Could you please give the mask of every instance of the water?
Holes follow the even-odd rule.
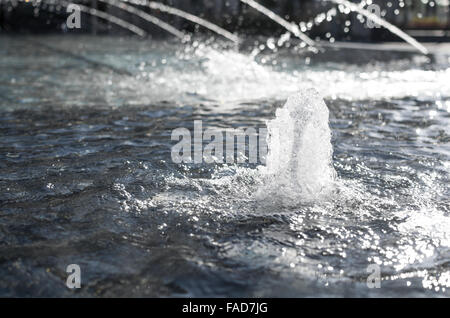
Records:
[[[100,0],[98,1],[121,9],[122,9],[136,17],[138,17],[146,21],[155,25],[176,37],[183,40],[187,36],[181,31],[180,31],[169,24],[161,20],[154,16],[149,14],[142,10],[118,0]]]
[[[420,52],[424,54],[428,54],[428,50],[421,44],[416,40],[398,28],[387,21],[374,14],[367,10],[357,5],[346,0],[327,0],[346,7],[350,9],[349,10],[357,12],[383,27],[387,29],[392,33],[398,36],[406,42],[415,48]]]
[[[250,6],[259,12],[265,15],[269,18],[277,23],[293,34],[297,37],[301,39],[308,45],[314,47],[316,42],[310,38],[302,32],[300,30],[298,26],[294,23],[289,22],[284,19],[270,10],[253,0],[239,0],[242,2]]]
[[[121,19],[102,11],[81,4],[77,4],[77,8],[82,12],[90,15],[97,18],[103,19],[107,21],[112,24],[119,26],[137,35],[143,37],[147,34],[144,30],[126,21]],[[60,0],[57,1],[53,0],[44,0],[43,5],[49,5],[53,11],[53,6],[57,5],[58,11],[63,7],[67,10],[74,4],[68,1]],[[156,18],[152,17],[148,15],[144,15],[144,17],[147,21],[152,22],[158,25],[163,28],[167,25]],[[167,26],[167,31],[172,32],[177,36],[182,33],[176,30],[172,31],[173,29],[171,26]],[[11,1],[3,0],[0,2],[8,4]],[[136,10],[131,9],[132,13],[136,14]],[[25,0],[21,0],[22,3]],[[125,8],[129,8],[127,5]]]
[[[434,59],[409,53],[399,53],[338,50],[313,55],[292,41],[277,47],[277,39],[248,39],[240,53],[226,43],[202,39],[181,46],[178,42],[143,41],[129,37],[0,37],[0,149],[0,296],[425,296],[450,296],[450,203],[449,198],[450,54],[438,51]],[[271,151],[289,160],[285,164],[269,159],[267,164],[174,164],[171,159],[171,131],[182,126],[193,130],[193,120],[202,120],[204,128],[283,127],[286,122],[294,139],[281,138],[278,151],[270,141]],[[74,292],[66,288],[66,265],[80,264],[82,272],[82,289]],[[367,288],[368,265],[380,264],[382,289]],[[282,171],[295,171],[302,179]],[[311,87],[324,97],[311,93]],[[285,107],[287,97],[294,96]]]
[[[331,191],[335,178],[335,171],[332,165],[332,157],[331,132],[329,126],[329,111],[320,94],[315,89],[306,89],[289,97],[285,105],[277,110],[275,119],[268,121],[268,153],[264,172],[267,176],[261,191],[263,196],[275,198],[282,204],[291,203],[295,204],[299,202],[319,200]]]
[[[146,1],[139,3],[139,0],[128,0],[128,2],[142,5],[144,4],[149,7],[156,10],[180,17],[210,30],[223,37],[228,39],[238,44],[239,40],[237,36],[226,30],[206,20],[192,14],[183,11],[173,7],[168,6],[158,2],[152,1]]]

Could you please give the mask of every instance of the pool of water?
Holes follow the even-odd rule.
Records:
[[[326,296],[450,296],[450,209],[449,188],[450,152],[450,54],[437,52],[432,58],[409,53],[327,49],[324,53],[312,54],[293,44],[251,39],[240,50],[206,39],[184,44],[130,38],[71,36],[2,37],[0,41],[0,296],[193,296],[275,297]],[[172,131],[178,127],[194,130],[194,121],[202,121],[203,128],[225,130],[234,128],[280,126],[280,111],[290,95],[311,87],[322,95],[328,108],[333,152],[329,167],[336,173],[327,183],[327,191],[311,197],[286,187],[286,180],[280,173],[267,178],[267,167],[261,163],[175,163],[172,159]],[[75,291],[66,288],[66,266],[79,263],[82,273],[82,288]],[[380,269],[381,288],[369,288],[367,280],[374,265]],[[326,149],[326,141],[312,137],[309,148]],[[316,173],[322,162],[310,159],[308,169]],[[304,180],[300,187],[313,188],[314,180]],[[298,155],[299,162],[310,152],[306,150]],[[281,140],[293,138],[281,131]],[[319,120],[326,124],[326,115]]]

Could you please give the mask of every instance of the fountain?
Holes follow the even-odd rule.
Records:
[[[284,201],[296,202],[300,200],[315,200],[326,194],[330,190],[336,175],[332,162],[331,131],[329,125],[329,111],[323,99],[315,89],[302,89],[297,93],[290,96],[285,105],[276,111],[275,119],[268,121],[267,125],[268,131],[268,151],[265,174],[267,179],[261,192],[282,197]]]
[[[151,8],[163,12],[177,16],[181,17],[194,23],[204,27],[226,38],[235,43],[239,43],[239,38],[235,35],[228,31],[206,20],[189,13],[183,11],[166,5],[158,2],[145,0],[143,5],[146,5]],[[132,2],[136,4],[143,1],[133,0],[127,0],[128,2]]]
[[[188,39],[188,35],[159,19],[134,6],[127,4],[128,3],[138,6],[143,6],[166,13],[170,15],[178,16],[204,27],[212,31],[237,44],[239,43],[239,37],[221,27],[197,16],[181,10],[156,1],[140,0],[99,0],[99,1],[121,9],[161,28],[178,38],[184,40]],[[346,0],[323,0],[348,8],[350,11],[357,12],[385,28],[402,39],[423,54],[427,55],[428,51],[423,45],[397,27],[378,16],[372,13],[358,5]],[[254,0],[238,0],[251,7],[280,25],[309,46],[312,51],[317,52],[316,48],[319,44],[302,32],[297,24],[286,20]],[[92,15],[105,20],[122,27],[140,36],[145,36],[146,32],[142,29],[124,20],[94,8],[84,5],[78,4],[82,12]],[[63,0],[45,0],[38,3],[59,4],[63,6],[68,6],[70,2]],[[11,0],[0,0],[0,2],[11,2]],[[21,2],[30,3],[29,1],[23,0],[18,0]],[[306,25],[300,21],[299,25]],[[327,15],[332,11],[328,11]]]
[[[284,27],[287,30],[303,41],[308,45],[313,47],[317,44],[315,42],[302,32],[300,30],[298,26],[294,23],[290,23],[262,5],[257,2],[253,0],[239,0],[242,2],[252,7],[268,17],[272,20]]]
[[[122,19],[118,18],[113,15],[107,13],[90,7],[79,4],[77,4],[81,11],[85,13],[105,20],[109,22],[117,25],[128,30],[133,33],[137,34],[139,36],[143,37],[148,34],[142,29]],[[74,3],[68,1],[62,0],[44,0],[43,2],[51,4],[58,4],[62,6],[67,7]],[[29,3],[29,1],[23,0],[18,0],[22,2]],[[4,1],[7,2],[9,1]]]
[[[0,274],[0,297],[288,297],[445,297],[449,295],[450,204],[448,199],[450,115],[450,51],[445,43],[433,50],[434,60],[420,54],[428,51],[396,29],[345,1],[322,2],[328,10],[314,18],[286,15],[251,0],[193,1],[189,3],[219,4],[236,13],[236,4],[253,14],[252,24],[239,24],[241,28],[268,21],[267,28],[278,27],[268,39],[233,29],[235,19],[227,19],[223,24],[180,10],[189,0],[153,1],[124,0],[78,1],[84,29],[72,32],[67,22],[69,0],[23,0],[15,10],[16,1],[0,0],[1,4],[12,3],[0,15],[0,72]],[[379,44],[361,44],[362,50],[340,50],[340,44],[327,35],[330,50],[315,38],[313,27],[351,10],[357,19],[371,18],[406,41],[407,52],[368,52],[367,47]],[[79,264],[82,273],[81,288],[72,290],[65,284],[69,265]],[[212,36],[194,36],[180,27],[180,17],[215,32]],[[29,18],[31,26],[51,21],[45,34],[23,35],[21,23]],[[185,146],[179,152],[194,150],[194,160],[177,161],[172,155],[178,141]],[[372,267],[379,268],[381,289],[369,287]],[[169,40],[149,37],[154,30],[151,24]],[[318,55],[306,50],[324,48]],[[125,37],[115,26],[125,29]],[[345,20],[345,29],[353,22]]]
[[[369,11],[364,9],[357,5],[346,0],[325,0],[330,1],[339,5],[342,5],[348,8],[352,11],[358,12],[374,22],[384,27],[394,34],[398,36],[412,46],[425,55],[428,55],[428,50],[416,40],[395,26],[373,13]]]
[[[170,33],[176,37],[182,40],[186,38],[186,35],[169,24],[133,6],[127,4],[122,1],[118,0],[97,0],[99,1],[121,9],[126,11],[133,15],[137,16],[148,22],[149,22],[157,26]]]
[[[91,7],[85,6],[81,4],[77,4],[81,12],[103,19],[109,22],[125,29],[141,37],[144,37],[148,34],[144,30],[126,21],[115,16]],[[64,0],[43,0],[39,3],[45,3],[51,5],[60,5],[64,7],[68,7],[74,3]],[[3,3],[10,3],[12,0],[0,0],[0,4]],[[19,2],[33,4],[26,0],[16,0]]]

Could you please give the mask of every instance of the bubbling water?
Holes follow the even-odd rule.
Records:
[[[304,89],[291,96],[283,107],[277,110],[275,119],[268,121],[267,125],[268,131],[268,152],[265,170],[266,183],[262,192],[282,198],[284,202],[308,201],[317,199],[329,192],[336,178],[336,173],[332,164],[332,156],[331,131],[329,125],[329,111],[323,99],[315,89]]]

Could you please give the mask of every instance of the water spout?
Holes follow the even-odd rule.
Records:
[[[236,35],[206,20],[189,13],[173,7],[157,2],[153,1],[141,0],[124,0],[124,1],[138,5],[144,5],[156,10],[180,17],[204,27],[226,38],[235,43],[239,43],[239,39]]]
[[[98,1],[109,4],[109,5],[117,7],[141,18],[146,21],[151,23],[159,27],[164,30],[181,39],[185,39],[186,35],[182,32],[175,28],[169,24],[135,7],[122,2],[118,0],[98,0]]]
[[[302,32],[301,32],[299,28],[295,23],[291,23],[284,19],[265,7],[261,5],[257,2],[253,0],[239,0],[242,2],[252,7],[261,13],[265,15],[274,21],[282,26],[297,37],[304,41],[308,45],[315,48],[316,44],[315,41],[310,38]]]
[[[329,111],[321,95],[314,88],[300,90],[297,94],[290,96],[285,105],[277,110],[275,119],[271,120],[267,123],[268,133],[268,154],[266,162],[266,171],[267,181],[262,192],[270,194],[274,193],[278,196],[283,196],[284,200],[292,201],[316,199],[329,192],[337,176],[333,166],[332,159],[333,150],[331,142],[331,131],[329,125]]]
[[[352,11],[355,11],[366,17],[376,23],[382,26],[394,34],[398,36],[422,53],[426,55],[430,52],[421,44],[416,40],[395,26],[383,19],[363,8],[357,5],[346,0],[324,0],[329,1],[336,3],[336,4],[345,6]]]
[[[79,8],[81,12],[100,18],[109,22],[117,25],[129,31],[138,35],[139,36],[144,37],[148,34],[144,30],[126,21],[109,14],[102,11],[79,4],[76,4]],[[74,3],[63,0],[41,0],[40,4],[41,3],[46,3],[52,5],[58,4],[64,7],[68,7]],[[11,2],[11,0],[0,0],[0,3],[4,3]],[[26,3],[33,4],[26,0],[18,0],[18,1]]]

